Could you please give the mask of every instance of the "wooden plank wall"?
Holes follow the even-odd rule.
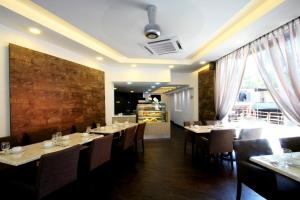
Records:
[[[105,123],[105,97],[104,72],[75,63],[56,57],[32,50],[12,44],[9,44],[9,51],[10,99],[10,107],[11,135],[21,137],[23,133],[40,132],[59,128],[65,131],[70,130],[72,125],[83,128],[95,121]]]

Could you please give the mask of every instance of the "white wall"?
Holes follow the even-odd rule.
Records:
[[[191,73],[172,72],[171,75],[171,84],[189,85],[189,88],[185,89],[185,90],[170,94],[169,96],[170,100],[170,112],[171,120],[175,123],[182,126],[184,121],[192,121],[190,120],[197,121],[198,119],[198,109],[199,111],[198,104],[198,71],[195,71]],[[180,97],[182,101],[181,102],[181,109],[179,110],[175,108],[175,101],[176,97]]]
[[[105,98],[107,99],[106,104],[106,120],[109,124],[110,123],[113,115],[114,115],[114,86],[113,82],[129,82],[127,81],[134,82],[170,82],[171,78],[170,70],[166,68],[167,69],[161,68],[145,68],[141,67],[133,68],[128,68],[112,67],[108,69],[107,70],[105,76],[106,80],[105,85],[106,90],[105,93]]]
[[[87,66],[97,69],[103,70],[105,73],[105,99],[106,121],[111,123],[111,118],[114,113],[114,98],[113,81],[151,82],[167,82],[171,80],[170,69],[154,68],[144,68],[139,67],[134,69],[122,67],[104,67],[94,58],[85,56],[39,39],[38,36],[31,36],[8,28],[4,26],[0,25],[0,93],[1,91],[0,100],[0,137],[6,136],[10,134],[9,94],[9,72],[8,49],[8,44],[12,43],[45,53],[68,60]]]

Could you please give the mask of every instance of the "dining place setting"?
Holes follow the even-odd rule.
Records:
[[[11,145],[9,141],[5,141],[1,142],[0,162],[6,164],[16,166],[24,164],[32,161],[37,160],[44,154],[51,153],[63,150],[76,145],[82,145],[90,142],[98,138],[104,137],[103,135],[90,133],[87,128],[87,132],[78,133],[74,133],[66,135],[62,135],[60,131],[53,134],[51,139],[23,146],[15,146],[11,148]]]

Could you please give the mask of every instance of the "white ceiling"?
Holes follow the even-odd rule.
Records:
[[[90,0],[85,3],[81,0],[32,0],[36,3],[68,22],[96,38],[128,57],[132,57],[153,58],[146,50],[141,48],[138,44],[148,41],[143,33],[144,28],[148,21],[146,9],[147,5],[152,4],[157,7],[156,23],[160,25],[162,33],[161,37],[168,36],[177,36],[181,42],[184,50],[180,53],[159,56],[155,56],[155,58],[185,58],[192,55],[202,45],[225,23],[244,6],[250,1],[248,0],[211,0],[207,1],[191,0],[110,0]]]
[[[157,84],[154,82],[133,82],[130,84],[129,84],[126,82],[116,82],[115,81],[114,86],[116,89],[116,91],[124,92],[128,92],[133,91],[136,93],[143,93],[147,91],[150,89],[149,93],[154,90],[158,88],[159,87],[166,85],[168,83],[161,83]],[[152,86],[156,87],[154,88],[150,87]]]
[[[222,26],[245,5],[250,1],[242,0],[209,0],[205,1],[191,0],[182,1],[178,0],[163,0],[165,1],[153,0],[149,1],[143,0],[91,0],[83,2],[82,0],[34,0],[32,1],[42,6],[68,22],[78,27],[83,31],[95,37],[121,53],[129,57],[134,57],[147,58],[150,56],[136,44],[147,40],[143,35],[143,29],[147,22],[147,17],[145,9],[146,5],[151,4],[156,5],[158,9],[157,18],[157,22],[161,27],[163,34],[168,35],[174,35],[178,36],[184,48],[184,52],[180,54],[165,56],[163,58],[172,58],[181,59],[191,55],[204,44],[214,35],[216,30]],[[285,0],[283,3],[242,30],[236,33],[202,57],[200,60],[213,61],[223,56],[296,17],[300,16],[300,0]],[[38,36],[33,36],[78,53],[89,56],[93,59],[100,53],[59,34],[12,11],[0,6],[0,24],[24,33],[29,34],[27,28],[30,26],[36,26],[42,29],[43,33]],[[103,65],[125,67],[129,67],[129,64],[122,64],[104,56]],[[176,65],[174,70],[191,71],[199,67],[199,63],[195,63],[189,66],[185,65]],[[167,64],[138,64],[138,67],[167,67]],[[152,58],[161,58],[157,55]]]
[[[134,91],[134,93],[140,93],[149,92],[150,94],[153,93],[155,94],[155,90],[156,90],[161,87],[168,86],[175,86],[177,90],[178,89],[183,87],[187,87],[187,85],[172,85],[165,82],[159,82],[161,83],[153,82],[131,82],[131,84],[128,84],[128,82],[114,82],[114,86],[116,89],[116,91],[130,93],[128,92]]]

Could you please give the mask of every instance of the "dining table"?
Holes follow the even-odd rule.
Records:
[[[300,182],[300,152],[294,152],[290,153],[286,153],[269,155],[254,156],[250,157],[250,161],[251,161],[274,172],[278,173],[284,176],[294,180],[298,182]]]
[[[83,145],[88,143],[94,140],[95,139],[103,137],[103,135],[95,134],[94,134],[73,133],[73,134],[66,135],[62,137],[60,142],[53,144],[51,140],[49,140],[24,146],[19,147],[20,151],[16,152],[12,151],[13,149],[6,151],[7,152],[1,151],[0,154],[0,163],[1,163],[14,166],[19,166],[30,162],[39,160],[40,159],[42,155],[55,152],[60,151],[79,144],[79,145]],[[53,145],[44,145],[48,143]]]
[[[92,129],[91,128],[91,133],[99,134],[103,134],[105,135],[119,133],[123,131],[128,128],[139,125],[136,123],[117,123],[113,124],[99,127]]]

